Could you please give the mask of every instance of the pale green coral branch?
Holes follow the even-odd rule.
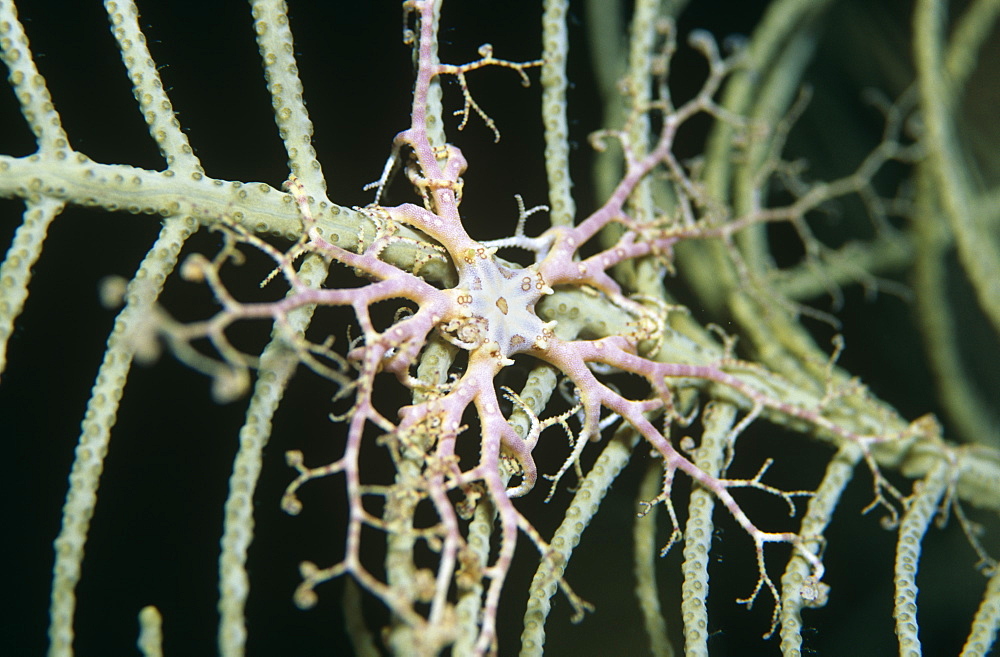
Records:
[[[126,69],[133,86],[133,92],[143,118],[148,126],[150,135],[156,143],[169,169],[185,175],[204,171],[177,119],[145,40],[138,23],[139,13],[133,0],[106,0],[105,5],[111,24],[111,30],[116,39]]]
[[[972,201],[973,185],[967,174],[966,162],[955,129],[952,104],[947,101],[952,87],[945,64],[944,34],[945,8],[943,3],[936,0],[918,0],[914,12],[914,55],[917,68],[920,103],[926,128],[927,157],[938,189],[941,207],[955,236],[959,259],[975,291],[980,307],[996,331],[1000,332],[1000,253],[995,236],[975,214]]]
[[[313,126],[305,106],[303,87],[294,55],[294,45],[288,17],[287,6],[284,0],[250,0],[257,40],[264,67],[265,77],[270,94],[276,123],[288,156],[288,165],[292,174],[298,177],[311,194],[323,195],[325,202],[326,180],[312,144]]]
[[[545,141],[545,161],[549,190],[550,219],[552,225],[572,225],[575,213],[575,202],[571,193],[572,183],[569,162],[569,133],[567,117],[566,90],[568,85],[566,70],[569,54],[568,28],[566,24],[569,5],[568,0],[545,0],[542,23],[543,31],[543,61],[541,73],[541,81],[543,88],[542,107]]]
[[[37,70],[29,47],[29,43],[23,27],[19,20],[13,0],[1,0],[0,5],[0,58],[9,70],[8,79],[13,88],[23,114],[36,138],[39,153],[47,157],[69,148],[69,143],[58,113],[55,109],[44,79]]]
[[[0,197],[18,196],[24,198],[45,196],[80,205],[147,214],[192,216],[202,225],[213,225],[223,216],[255,233],[280,235],[290,240],[298,239],[302,230],[301,218],[292,197],[264,183],[247,183],[215,179],[196,172],[184,176],[170,170],[159,172],[126,165],[97,164],[81,153],[74,153],[71,157],[51,162],[32,156],[17,158],[0,154]],[[419,239],[416,232],[401,226],[397,232],[401,239],[390,244],[384,253],[386,259],[433,281],[447,283],[454,278],[453,269],[439,250]],[[362,239],[369,244],[377,232],[372,221],[356,210],[331,203],[315,214],[318,232],[330,243],[353,250]]]
[[[914,484],[914,494],[902,519],[898,533],[897,550],[894,569],[895,575],[894,617],[897,637],[899,641],[901,656],[914,657],[921,655],[921,643],[918,635],[917,602],[918,588],[916,582],[922,540],[948,487],[951,465],[941,458],[926,477]]]
[[[49,198],[44,198],[37,200],[27,201],[22,222],[15,233],[14,238],[0,267],[0,376],[6,368],[8,341],[13,332],[13,326],[16,318],[20,315],[28,295],[28,288],[33,268],[42,252],[44,241],[51,223],[64,207],[65,203]]]
[[[957,20],[949,44],[945,62],[951,83],[954,87],[953,92],[947,98],[959,98],[962,90],[971,75],[980,63],[980,50],[991,34],[1000,12],[1000,0],[974,0]]]
[[[934,383],[938,396],[957,432],[964,440],[1000,445],[1000,434],[991,410],[980,390],[969,377],[959,347],[959,331],[952,314],[948,312],[947,272],[946,259],[950,244],[948,227],[940,210],[932,178],[925,166],[916,173],[917,197],[918,201],[914,224],[916,251],[913,267],[915,302],[929,364],[934,374]]]
[[[140,632],[137,645],[143,657],[163,657],[162,640],[162,618],[157,608],[153,606],[146,606],[139,613]]]
[[[938,396],[959,433],[965,440],[1000,445],[1000,434],[994,414],[970,378],[958,346],[958,328],[948,308],[946,257],[954,243],[954,236],[941,206],[943,189],[938,185],[932,158],[920,164],[916,173],[917,201],[915,205],[914,228],[917,249],[914,266],[916,306],[923,329],[922,334],[929,363],[935,374],[934,381]],[[977,0],[959,17],[946,53],[947,83],[951,88],[944,102],[959,101],[965,84],[976,67],[978,54],[995,23],[1000,7],[998,0]],[[995,224],[995,199],[986,194],[970,199],[972,215],[991,233]]]
[[[714,527],[712,516],[716,500],[713,494],[704,488],[696,486],[691,491],[688,506],[688,518],[684,530],[681,600],[681,612],[684,625],[685,657],[708,657],[708,619],[707,598],[709,591],[708,565]],[[727,450],[731,448],[728,442],[736,416],[736,408],[728,403],[713,403],[705,412],[704,424],[705,428],[694,458],[695,464],[704,472],[716,477],[722,468]]]
[[[270,437],[273,418],[291,377],[299,363],[293,352],[275,328],[270,341],[261,356],[258,376],[239,436],[239,446],[229,483],[229,493],[226,500],[219,563],[219,652],[225,657],[239,657],[243,655],[247,636],[245,606],[250,584],[246,571],[246,559],[253,536],[253,498],[263,461],[263,451]],[[317,287],[326,279],[327,267],[318,256],[305,258],[299,271],[300,278],[306,285]],[[303,335],[313,315],[314,306],[303,306],[289,313],[287,318],[288,330]]]
[[[973,621],[970,633],[959,657],[984,657],[990,653],[1000,627],[1000,568],[996,568],[989,580],[983,598]]]
[[[550,543],[551,553],[543,558],[532,580],[527,605],[524,616],[524,627],[521,637],[521,657],[539,657],[544,654],[545,632],[545,622],[551,609],[551,599],[575,549],[584,531],[588,527],[610,487],[630,459],[638,440],[638,434],[626,425],[609,440],[579,487]]]
[[[633,539],[635,591],[647,636],[650,642],[651,654],[657,657],[671,657],[675,654],[673,646],[669,639],[666,623],[660,601],[657,583],[656,565],[660,546],[656,545],[658,506],[654,504],[646,514],[638,514],[633,522]],[[662,489],[663,466],[660,461],[650,460],[639,486],[637,498],[641,504],[658,497]]]
[[[810,499],[798,533],[803,539],[805,548],[821,555],[825,533],[843,493],[862,457],[861,450],[855,444],[845,444],[829,462],[820,485]],[[811,565],[797,551],[792,553],[783,575],[781,583],[780,633],[782,654],[786,657],[802,657],[803,625],[801,612],[804,607],[820,607],[826,604],[827,591],[817,589],[815,584],[808,584],[811,573]]]
[[[73,653],[73,618],[76,606],[75,588],[79,580],[87,535],[97,499],[97,491],[119,405],[133,358],[138,348],[135,339],[149,319],[151,306],[158,295],[168,274],[174,270],[182,243],[198,227],[193,219],[179,216],[166,220],[156,242],[141,263],[126,293],[126,305],[116,320],[88,403],[69,479],[69,488],[63,508],[59,534],[55,540],[55,559],[50,610],[49,657],[70,657]]]

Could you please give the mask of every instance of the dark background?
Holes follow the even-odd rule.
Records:
[[[163,615],[167,655],[207,655],[216,652],[216,571],[223,502],[245,401],[215,406],[206,379],[166,357],[151,367],[134,367],[115,428],[78,592],[76,649],[79,656],[136,654],[137,613],[143,605],[156,604]],[[114,315],[98,303],[98,282],[107,275],[130,276],[159,229],[154,218],[70,208],[55,221],[33,279],[29,300],[8,347],[9,363],[0,387],[0,438],[5,449],[0,470],[8,554],[0,629],[0,653],[35,656],[44,652],[52,551],[79,424]],[[396,2],[291,2],[290,16],[316,144],[335,201],[360,206],[373,200],[361,187],[379,177],[393,135],[408,125],[411,68],[409,49],[401,43],[401,12]],[[313,483],[302,494],[307,509],[296,519],[281,513],[277,501],[293,474],[283,461],[286,449],[304,449],[309,464],[336,453],[339,427],[328,424],[329,394],[313,377],[295,378],[267,449],[257,501],[257,533],[250,553],[249,655],[350,655],[339,610],[342,581],[321,586],[317,608],[303,613],[291,603],[299,561],[334,562],[341,550],[342,481]],[[141,23],[178,115],[209,176],[280,185],[288,173],[259,64],[248,6],[237,2],[140,2]],[[162,163],[138,113],[103,10],[97,1],[18,1],[36,59],[74,147],[97,161],[161,169]],[[908,5],[858,2],[833,13],[810,79],[817,96],[791,141],[794,154],[811,157],[815,177],[841,175],[878,140],[879,119],[861,103],[860,88],[871,84],[897,94],[908,77]],[[509,234],[516,221],[515,193],[530,206],[546,202],[537,84],[525,91],[510,71],[486,70],[469,75],[470,89],[504,135],[499,144],[475,115],[462,135],[448,131],[470,162],[462,208],[474,237],[487,239]],[[860,471],[829,534],[828,579],[835,586],[828,610],[807,614],[806,647],[815,654],[894,654],[891,616],[893,537],[858,511],[870,500],[870,480]],[[632,594],[631,532],[636,482],[646,459],[637,457],[619,481],[573,559],[568,578],[581,596],[598,605],[580,626],[569,625],[567,605],[558,595],[549,625],[549,655],[644,654],[646,642]],[[885,294],[872,301],[851,290],[842,316],[848,349],[841,361],[910,418],[937,407],[906,302]],[[945,566],[923,570],[922,628],[927,655],[957,653],[984,581],[972,569],[975,557],[953,525],[947,532],[932,532],[925,561]],[[750,592],[755,578],[751,543],[729,520],[720,518],[710,607],[713,654],[778,654],[778,641],[760,642],[772,609],[766,597],[749,613],[732,601]],[[442,25],[442,61],[460,63],[475,58],[480,43],[491,42],[497,56],[517,61],[538,58],[540,2],[447,2]],[[587,73],[582,8],[573,5],[570,102],[579,210],[598,202],[586,194],[587,133],[600,126],[600,104]],[[815,477],[827,450],[764,425],[742,437],[750,475],[765,454],[783,450],[789,455],[775,466],[775,478]],[[693,2],[679,29],[708,28],[721,36],[751,32],[766,2]],[[524,540],[502,606],[501,656],[515,651],[533,554]],[[18,156],[35,147],[9,90],[0,91],[0,152]],[[181,318],[204,317],[213,310],[204,289],[175,280],[168,284],[163,303]],[[678,642],[679,548],[665,559],[661,589],[672,637]],[[995,381],[995,344],[973,308],[964,315],[973,353],[986,353],[982,383]],[[563,489],[548,509],[532,498],[523,502],[545,536],[556,526],[543,514],[562,511],[570,495]],[[0,200],[0,235],[7,244],[18,222],[21,201]],[[693,88],[705,71],[695,56],[680,54],[677,84]],[[187,249],[213,254],[220,237],[206,232],[193,239]],[[457,86],[447,85],[445,109],[461,107]],[[787,554],[776,548],[769,552],[776,577]],[[957,279],[955,300],[961,307],[968,294]],[[372,602],[365,610],[377,623],[383,612]],[[678,501],[688,485],[678,482]]]

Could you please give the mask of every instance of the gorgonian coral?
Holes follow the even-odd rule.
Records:
[[[456,602],[484,590],[473,654],[495,653],[497,608],[520,534],[526,535],[546,563],[557,554],[519,510],[514,499],[535,490],[539,474],[533,454],[550,426],[570,435],[571,450],[559,472],[544,474],[557,482],[570,467],[578,469],[585,446],[619,425],[631,427],[663,462],[662,490],[646,505],[665,504],[674,527],[664,554],[681,536],[670,493],[678,470],[716,497],[751,538],[757,554],[757,582],[743,602],[751,605],[764,588],[775,598],[771,631],[777,627],[779,594],[765,567],[764,545],[789,542],[808,567],[795,595],[812,602],[824,596],[823,565],[808,536],[759,528],[730,493],[735,488],[755,488],[783,498],[794,514],[793,496],[810,496],[808,491],[783,491],[765,483],[766,459],[755,477],[732,479],[694,463],[692,447],[674,444],[670,427],[691,422],[692,404],[682,413],[676,400],[679,389],[709,388],[747,410],[727,434],[729,444],[761,413],[805,426],[856,449],[875,476],[875,499],[893,514],[901,495],[881,475],[871,451],[878,443],[937,438],[934,425],[924,421],[895,429],[861,428],[837,419],[835,401],[848,396],[864,401],[864,388],[830,376],[818,398],[788,398],[791,383],[722,349],[685,363],[662,347],[671,308],[625,292],[612,273],[616,267],[641,262],[665,274],[673,268],[673,248],[681,241],[711,240],[727,244],[748,228],[770,222],[796,222],[819,202],[867,188],[871,174],[884,161],[902,154],[893,133],[855,176],[807,193],[789,207],[752,207],[739,216],[719,217],[689,169],[672,154],[676,131],[692,117],[705,112],[747,134],[756,126],[721,109],[715,98],[723,81],[742,61],[739,50],[723,58],[711,37],[697,32],[690,41],[709,63],[709,75],[695,97],[675,107],[664,79],[675,47],[672,24],[658,24],[653,54],[661,59],[649,82],[659,93],[634,109],[630,123],[658,119],[657,137],[647,147],[625,129],[595,134],[596,143],[618,140],[625,158],[622,178],[598,209],[574,225],[554,225],[535,237],[524,234],[524,208],[514,237],[479,242],[470,235],[459,211],[467,162],[458,146],[442,142],[436,128],[432,87],[445,75],[458,76],[465,101],[463,125],[472,110],[498,130],[469,92],[465,75],[488,65],[513,69],[528,83],[527,71],[541,62],[518,63],[495,58],[489,45],[480,49],[481,59],[458,67],[437,62],[435,3],[420,0],[404,3],[417,25],[410,34],[417,60],[410,127],[397,135],[376,198],[399,167],[423,202],[389,206],[378,201],[360,210],[376,229],[373,238],[348,249],[329,235],[308,185],[294,175],[286,184],[302,216],[302,237],[287,251],[278,250],[225,217],[219,226],[227,235],[228,249],[212,263],[196,255],[181,271],[190,279],[208,279],[225,310],[200,325],[163,322],[160,328],[180,355],[194,338],[211,338],[225,361],[204,366],[223,382],[242,378],[239,373],[251,360],[226,342],[224,328],[235,321],[265,317],[276,321],[278,336],[300,359],[342,386],[337,395],[351,397],[344,454],[330,464],[306,467],[307,456],[295,451],[287,459],[300,473],[285,495],[284,507],[294,513],[302,508],[295,492],[309,480],[338,473],[345,477],[350,504],[345,558],[324,569],[307,562],[296,598],[304,607],[315,603],[315,585],[347,573],[383,600],[412,631],[405,636],[416,653],[433,655],[456,640]],[[289,290],[283,300],[270,303],[240,303],[226,292],[217,269],[245,243],[269,253]],[[385,531],[392,541],[424,541],[436,556],[432,567],[409,565],[410,579],[377,576],[362,562],[364,527]],[[350,306],[360,331],[344,355],[295,333],[286,318],[294,308]],[[542,419],[547,401],[497,385],[497,377],[520,355],[530,356],[547,375],[561,381],[573,406],[567,411]],[[454,285],[436,285],[422,277],[420,261],[407,270],[382,257],[388,246],[416,238],[429,242],[454,273]],[[578,323],[543,318],[541,308],[581,294],[598,300],[590,305],[618,315],[625,330],[589,330]],[[356,287],[332,288],[305,283],[294,266],[305,255],[346,266],[368,282]],[[373,485],[360,461],[373,426],[380,436],[374,440],[391,451],[400,471],[393,485]],[[674,208],[641,218],[631,206],[643,181],[666,176],[679,195]],[[377,408],[380,373],[392,373],[414,398],[392,418]],[[373,514],[363,500],[372,495],[398,505],[404,493],[410,510],[429,502],[434,521],[417,527],[398,509]],[[469,542],[469,523],[476,508],[499,520],[499,539],[493,551]],[[399,306],[388,326],[376,328],[372,308],[389,300]],[[645,382],[644,389],[626,395],[608,379],[627,373]],[[562,578],[562,564],[546,566],[581,615],[586,607]],[[524,266],[500,258],[500,250],[527,251],[532,262]],[[473,443],[477,455],[471,464],[460,458],[461,445]],[[595,244],[614,227],[618,234],[605,245]],[[445,367],[462,352],[463,367]],[[192,365],[204,362],[190,351]]]

